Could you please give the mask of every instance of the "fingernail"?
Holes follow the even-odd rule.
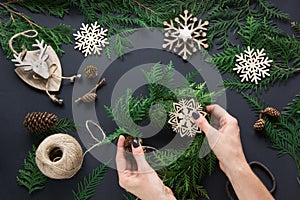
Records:
[[[139,141],[136,139],[134,139],[132,143],[133,147],[136,148],[140,146]]]
[[[192,116],[196,121],[200,116],[198,112],[197,112],[193,112],[192,115]]]

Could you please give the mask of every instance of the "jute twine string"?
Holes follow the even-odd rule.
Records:
[[[32,38],[37,37],[38,33],[36,30],[32,29],[31,30],[27,30],[16,34],[11,37],[9,41],[9,47],[13,53],[17,55],[19,54],[13,47],[13,39],[17,38],[15,37],[23,36],[28,38]],[[33,33],[33,35],[32,35],[28,33]]]
[[[93,146],[88,149],[83,153],[82,149],[80,145],[76,140],[76,139],[69,135],[60,133],[52,135],[46,138],[39,146],[36,152],[36,161],[37,165],[43,174],[50,178],[57,179],[67,179],[72,177],[78,172],[82,165],[85,155],[101,143],[106,137],[106,136],[102,128],[96,123],[91,120],[87,120],[85,125],[90,135],[96,142]],[[90,129],[89,125],[90,123],[97,127],[100,131],[103,136],[104,137],[100,140],[95,137]]]
[[[36,161],[37,165],[43,174],[51,178],[56,179],[65,179],[73,177],[81,167],[83,160],[83,154],[82,149],[79,143],[72,136],[65,134],[58,133],[50,136],[45,139],[39,146],[36,152]]]

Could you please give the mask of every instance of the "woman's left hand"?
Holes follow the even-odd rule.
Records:
[[[151,200],[156,199],[165,200],[176,199],[172,192],[169,188],[165,186],[154,170],[148,163],[145,158],[144,151],[142,147],[137,140],[134,140],[132,144],[132,153],[125,151],[124,147],[125,137],[120,135],[118,142],[117,148],[116,161],[119,179],[119,183],[121,187],[143,200]],[[128,160],[128,157],[133,156],[135,162]],[[136,164],[136,166],[132,166]]]

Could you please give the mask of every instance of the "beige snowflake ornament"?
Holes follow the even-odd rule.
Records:
[[[179,133],[182,137],[186,136],[193,137],[197,134],[195,133],[201,133],[201,131],[198,127],[194,122],[192,117],[192,113],[195,111],[201,112],[200,113],[204,116],[208,115],[207,114],[207,113],[203,111],[203,107],[197,102],[193,99],[182,99],[177,103],[173,103],[173,105],[175,112],[170,112],[169,114],[170,118],[168,122],[168,123],[172,125],[172,129],[177,133]]]
[[[82,28],[81,26],[80,30],[73,34],[76,40],[74,49],[78,49],[79,50],[83,53],[85,57],[92,54],[96,54],[100,55],[104,47],[109,44],[107,37],[107,29],[102,28],[101,29],[96,20],[95,24],[86,24],[82,23]]]
[[[270,63],[274,62],[268,58],[264,52],[264,49],[259,50],[259,49],[256,50],[252,49],[248,46],[246,50],[242,53],[240,55],[236,55],[236,61],[235,68],[233,68],[233,71],[237,71],[241,79],[241,82],[247,81],[248,82],[253,82],[257,85],[261,78],[265,78],[266,76],[270,76],[269,71]]]
[[[163,43],[162,47],[166,49],[167,48],[171,51],[173,51],[180,56],[185,60],[194,53],[199,50],[203,47],[208,48],[207,40],[206,35],[207,28],[206,27],[209,23],[208,21],[204,21],[203,24],[201,19],[198,21],[197,17],[193,17],[193,14],[188,14],[188,10],[184,10],[184,16],[180,14],[180,18],[176,17],[175,19],[176,25],[175,27],[172,19],[169,24],[168,22],[164,21],[164,26],[166,26],[165,31],[164,45]]]

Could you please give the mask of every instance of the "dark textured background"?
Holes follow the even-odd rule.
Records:
[[[82,168],[78,174],[70,180],[52,180],[47,183],[44,190],[35,192],[30,196],[23,187],[18,186],[16,182],[17,170],[22,167],[23,161],[31,147],[32,144],[37,142],[34,137],[26,131],[22,124],[24,117],[28,112],[37,111],[44,111],[56,113],[60,117],[72,118],[72,85],[65,81],[58,96],[63,98],[65,102],[64,106],[60,107],[50,102],[49,98],[42,92],[33,89],[20,80],[14,72],[14,66],[12,62],[5,59],[2,51],[0,51],[0,59],[1,63],[0,72],[0,96],[1,102],[0,106],[1,113],[0,117],[1,129],[1,146],[0,156],[1,160],[0,169],[1,174],[0,179],[0,200],[35,199],[51,200],[54,199],[60,200],[73,199],[72,189],[76,188],[78,182],[95,167],[100,163],[90,155],[87,155]],[[265,164],[275,175],[277,182],[277,189],[275,193],[275,199],[299,199],[300,193],[300,185],[296,182],[297,170],[294,161],[288,156],[278,158],[276,150],[271,149],[268,141],[254,132],[252,128],[253,123],[257,118],[251,110],[249,106],[242,96],[231,91],[226,91],[228,100],[228,112],[239,119],[242,141],[245,153],[248,161],[257,160]],[[144,51],[138,51],[128,54],[123,64],[120,60],[116,60],[111,67],[106,76],[108,80],[112,80],[101,90],[101,94],[97,102],[97,114],[104,117],[102,120],[106,130],[113,130],[114,123],[107,117],[103,109],[103,102],[109,102],[109,95],[114,83],[114,79],[130,69],[131,63],[138,64],[161,61],[166,62],[172,58],[176,67],[183,62],[178,57],[172,56],[166,58],[165,54],[158,51],[146,50]],[[285,84],[275,86],[263,95],[265,101],[270,105],[280,109],[293,99],[299,91],[300,75],[289,79]],[[118,185],[116,170],[110,169],[101,183],[97,190],[96,196],[91,199],[124,199],[123,192]],[[207,177],[202,181],[212,200],[227,199],[226,194],[224,189],[225,177],[218,167],[212,175]],[[69,24],[75,29],[79,28],[83,19],[76,10],[72,10],[69,15],[65,16],[62,20],[50,16],[38,15],[34,15],[25,11],[27,13],[40,24],[51,27],[61,22]],[[64,75],[70,75],[76,73],[84,58],[80,52],[74,50],[72,45],[64,45],[63,48],[66,52],[61,58]],[[288,0],[284,1],[276,0],[272,0],[277,6],[285,12],[289,13],[292,20],[300,21],[299,10],[300,6],[300,2],[296,0]],[[270,181],[264,176],[262,178],[270,187]],[[289,27],[283,26],[288,31],[290,31]],[[77,133],[71,133],[76,137]]]

